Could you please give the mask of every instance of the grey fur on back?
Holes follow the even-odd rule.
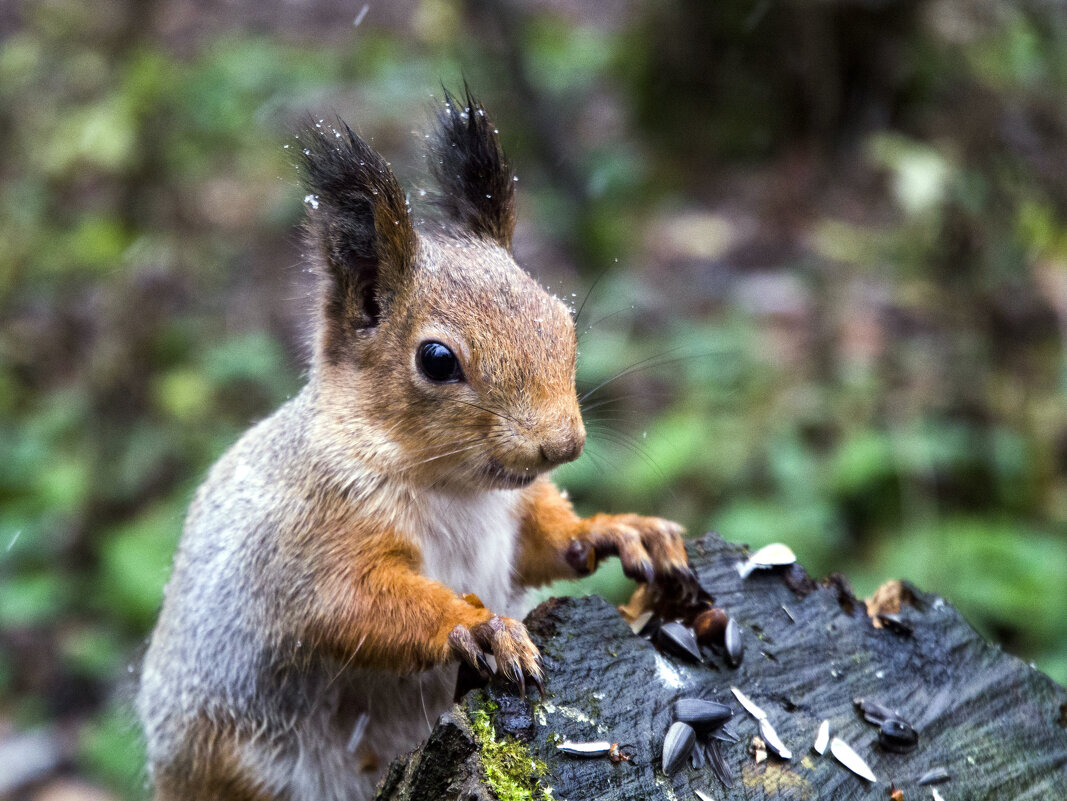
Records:
[[[315,525],[315,501],[324,491],[323,456],[308,425],[314,385],[246,433],[213,467],[191,506],[158,623],[144,661],[137,707],[146,732],[150,766],[173,775],[193,771],[197,752],[198,722],[205,718],[242,736],[241,764],[270,794],[293,801],[359,801],[371,798],[379,776],[394,756],[418,745],[452,701],[456,668],[450,665],[407,676],[359,668],[305,650],[301,641],[272,635],[289,596],[302,591],[311,579],[278,558],[280,533]],[[371,502],[380,487],[360,466],[349,476],[336,476],[331,480],[346,490],[354,507]],[[353,728],[365,712],[369,718],[361,743],[352,742]],[[483,544],[474,537],[456,543],[460,551],[480,548]],[[499,606],[515,608],[515,598],[497,598]],[[369,752],[377,757],[369,769],[365,759]],[[508,569],[495,569],[510,584]],[[277,583],[282,570],[287,574],[284,587]]]

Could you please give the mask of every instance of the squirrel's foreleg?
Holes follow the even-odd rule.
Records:
[[[314,596],[306,617],[305,638],[315,647],[351,664],[406,673],[439,665],[457,657],[484,674],[488,672],[487,655],[492,654],[504,676],[524,690],[526,677],[540,686],[543,674],[539,654],[521,623],[510,618],[497,616],[474,600],[460,597],[445,585],[417,573],[420,561],[417,549],[395,533],[355,538],[350,546],[354,554],[342,545],[330,551],[329,568],[316,576]]]
[[[569,500],[546,478],[532,485],[527,492],[521,520],[521,549],[517,567],[518,581],[527,586],[541,585],[557,579],[586,575],[594,570],[601,558],[618,554],[626,575],[643,582],[666,580],[680,584],[684,590],[695,590],[696,581],[689,567],[682,537],[684,530],[680,525],[664,519],[633,514],[599,514],[583,519],[575,513]]]

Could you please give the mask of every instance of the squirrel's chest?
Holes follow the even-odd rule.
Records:
[[[411,525],[423,555],[422,574],[444,584],[459,594],[475,593],[488,608],[499,614],[506,614],[519,595],[513,581],[513,568],[516,557],[519,528],[517,513],[518,493],[511,491],[491,491],[475,497],[457,498],[449,495],[430,493],[423,494]]]

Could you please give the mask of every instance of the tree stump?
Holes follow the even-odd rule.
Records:
[[[905,587],[905,604],[879,628],[840,576],[816,585],[799,566],[757,571],[742,579],[735,567],[747,556],[745,550],[712,534],[689,544],[690,559],[701,585],[740,626],[745,652],[740,667],[729,668],[722,654],[704,649],[702,663],[677,659],[636,634],[613,607],[598,597],[552,599],[534,609],[525,622],[543,654],[548,674],[545,697],[519,698],[499,685],[467,694],[439,723],[424,746],[394,764],[379,791],[380,801],[420,801],[546,798],[569,801],[699,798],[697,789],[712,799],[774,799],[933,798],[935,789],[945,799],[1009,799],[1019,801],[1067,798],[1067,691],[1034,668],[984,641],[943,599]],[[662,773],[661,754],[675,700],[693,696],[729,704],[736,712],[729,725],[740,739],[716,745],[732,778],[724,783],[710,767],[687,764],[671,776]],[[905,754],[886,750],[878,743],[878,729],[864,720],[853,702],[859,696],[895,709],[919,734],[918,746]],[[812,747],[822,720],[866,761],[878,781],[872,783],[849,771],[827,751],[819,756]],[[771,754],[757,762],[759,724],[734,698],[730,688],[739,688],[762,709],[793,757],[786,760]],[[629,759],[579,758],[563,754],[556,746],[561,740],[615,742]],[[935,767],[952,777],[934,787],[918,781]]]

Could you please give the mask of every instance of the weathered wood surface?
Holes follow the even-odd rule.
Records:
[[[493,720],[498,736],[517,735],[549,769],[540,781],[558,801],[605,801],[609,799],[696,799],[697,788],[713,799],[834,799],[887,798],[895,786],[905,799],[930,799],[933,790],[916,782],[927,769],[943,765],[953,779],[936,787],[944,799],[1008,799],[1022,801],[1067,798],[1067,691],[1035,669],[982,640],[947,602],[923,593],[899,615],[912,634],[876,628],[842,581],[816,587],[799,567],[755,573],[742,581],[735,568],[746,552],[713,534],[690,544],[690,556],[703,588],[741,625],[746,657],[739,669],[728,668],[721,654],[707,653],[703,664],[687,663],[663,653],[633,633],[614,608],[599,598],[552,599],[532,612],[526,623],[544,656],[548,673],[545,698],[532,697],[532,707],[495,686],[488,694],[503,706]],[[483,784],[476,738],[471,738],[468,717],[484,704],[484,695],[471,694],[440,723],[425,748],[392,770],[380,799],[490,799],[496,796]],[[725,787],[709,769],[686,767],[670,778],[660,771],[661,748],[675,699],[698,696],[732,705],[740,742],[722,747],[735,782]],[[919,747],[907,754],[888,753],[877,745],[877,729],[861,719],[852,703],[856,696],[870,697],[896,709],[920,732]],[[731,696],[730,687],[738,687],[765,710],[794,759],[755,761],[750,746],[758,725]],[[820,757],[810,748],[822,719],[866,760],[879,780],[873,785],[849,772],[828,753]],[[560,738],[624,743],[633,760],[616,764],[607,759],[577,759],[560,755],[554,743]]]

